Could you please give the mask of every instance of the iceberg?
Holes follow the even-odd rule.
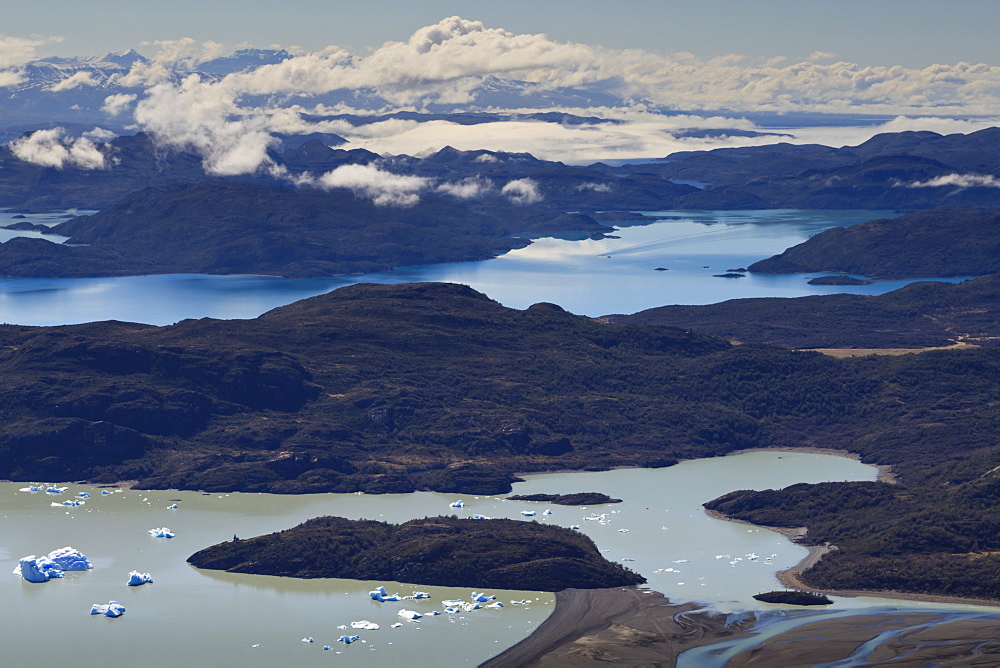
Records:
[[[490,604],[485,607],[489,608],[501,608],[505,606],[500,601],[496,601],[496,602]]]
[[[397,615],[402,618],[410,621],[414,621],[419,620],[422,616],[421,614],[411,610],[402,609],[398,611]]]
[[[45,493],[56,494],[60,494],[66,491],[69,487],[58,487],[50,486],[45,489]]]
[[[71,547],[67,546],[53,551],[48,554],[47,558],[56,564],[62,571],[85,571],[93,568],[93,566],[86,556],[79,551]]]
[[[77,494],[78,497],[84,499],[90,498],[90,493],[86,492],[81,492]]]
[[[66,500],[62,502],[53,502],[49,505],[52,507],[77,506],[85,505],[85,501],[74,499]]]
[[[471,603],[464,603],[459,607],[466,612],[472,612],[470,611],[481,609],[482,606],[477,602]]]
[[[26,492],[36,493],[37,492],[42,491],[41,488],[37,486],[32,485],[24,488],[20,488],[19,491]]]
[[[445,613],[449,614],[453,614],[458,612],[458,609],[455,607],[449,606],[444,609]]]
[[[351,622],[351,627],[356,629],[369,630],[379,630],[380,626],[376,623],[366,620],[359,621]]]
[[[37,583],[46,582],[53,578],[60,578],[64,576],[61,567],[46,556],[38,557],[34,555],[30,555],[20,559],[18,566],[15,567],[12,572],[17,575],[30,582]]]
[[[464,502],[461,500],[457,500],[448,505],[450,506],[448,507],[456,508],[460,508],[464,506]]]
[[[462,604],[463,602],[462,600],[454,599],[450,600],[448,600],[442,601],[442,604],[446,606],[456,606]]]
[[[360,636],[356,635],[350,636],[346,635],[342,635],[337,641],[346,644],[350,644],[360,639]]]
[[[431,594],[424,592],[420,592],[414,591],[412,597],[414,599],[429,599]],[[406,598],[411,598],[410,596]]]
[[[571,528],[573,530],[579,530],[581,529],[580,525],[571,525],[570,529]]]
[[[129,572],[129,579],[126,586],[139,586],[148,583],[154,582],[149,573],[142,573],[134,570]]]
[[[109,601],[109,603],[105,605],[99,604],[93,604],[90,614],[93,615],[102,615],[114,618],[120,617],[125,611],[125,607],[116,601]]]
[[[385,586],[380,586],[370,592],[369,593],[371,599],[381,602],[386,594]]]
[[[398,623],[393,623],[393,624],[389,626],[392,628],[397,628],[402,626],[402,623],[396,622]]]
[[[165,527],[150,529],[147,533],[155,537],[160,538],[172,538],[176,535],[169,529]]]
[[[471,597],[472,601],[481,602],[485,602],[497,599],[495,595],[488,596],[483,593],[472,592]]]
[[[546,509],[543,513],[543,515],[551,515],[552,513],[551,509]]]
[[[492,519],[489,517],[484,515],[478,514],[473,514],[471,519],[480,520],[485,520]]]
[[[180,507],[175,503],[167,507],[167,509],[177,509]]]
[[[110,495],[113,493],[110,491],[106,490],[102,490],[101,493],[103,495]]]
[[[301,642],[306,643],[313,643],[314,639],[310,636],[311,637],[306,637],[302,638]]]
[[[535,516],[537,512],[529,510],[523,510],[525,511],[521,511],[521,515],[526,517]]]

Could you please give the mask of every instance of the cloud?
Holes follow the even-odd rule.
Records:
[[[100,82],[95,78],[91,72],[85,71],[78,71],[67,78],[49,87],[48,90],[52,92],[59,92],[85,86],[97,86]]]
[[[100,142],[110,141],[118,136],[115,132],[101,127],[96,127],[89,131],[84,132],[82,136],[93,141]]]
[[[537,182],[529,178],[523,178],[510,181],[501,189],[501,194],[505,196],[513,203],[523,205],[529,205],[542,200],[543,198],[538,188]]]
[[[20,68],[26,63],[35,58],[38,46],[63,41],[59,37],[39,38],[25,38],[0,34],[0,87],[9,87],[19,83],[24,79]]]
[[[94,169],[103,169],[106,165],[105,156],[101,153],[90,139],[83,137],[71,140],[64,139],[65,131],[61,126],[53,129],[40,130],[11,142],[10,147],[15,156],[26,162],[59,169],[69,166],[87,170]]]
[[[324,188],[346,188],[352,190],[355,194],[371,199],[376,206],[413,206],[421,199],[419,193],[430,186],[431,180],[421,177],[400,175],[382,170],[372,165],[361,165],[354,164],[341,166],[317,178],[317,184]]]
[[[816,50],[806,57],[807,61],[823,60],[827,60],[831,59],[836,58],[838,54],[834,52],[822,51]]]
[[[1000,188],[1000,179],[992,175],[964,174],[952,173],[921,182],[916,182],[906,185],[910,188],[943,187],[956,187],[960,188],[983,187]]]
[[[135,94],[114,94],[106,97],[101,110],[113,117],[121,114],[139,97]]]
[[[437,191],[451,196],[460,199],[466,200],[480,198],[487,194],[495,189],[495,185],[491,180],[476,176],[474,177],[468,177],[456,182],[448,182],[438,185],[436,189]]]
[[[584,183],[577,186],[577,191],[589,191],[603,193],[611,192],[614,188],[613,184],[609,183]]]

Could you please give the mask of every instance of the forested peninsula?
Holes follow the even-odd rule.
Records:
[[[508,519],[460,519],[456,517],[434,517],[411,520],[399,525],[370,520],[350,520],[339,517],[318,517],[287,530],[253,538],[228,541],[201,550],[187,559],[195,567],[233,572],[305,578],[340,578],[406,582],[420,585],[554,591],[570,588],[590,589],[642,584],[645,578],[616,563],[604,559],[590,537],[567,528]]]

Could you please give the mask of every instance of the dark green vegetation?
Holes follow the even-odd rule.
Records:
[[[996,445],[969,453],[928,436],[922,447],[948,451],[952,461],[929,466],[924,462],[898,486],[879,483],[849,483],[797,484],[781,490],[735,491],[705,505],[729,516],[767,526],[808,526],[806,544],[834,543],[839,549],[827,553],[819,562],[800,577],[810,586],[828,589],[888,590],[991,599],[1000,599],[1000,472],[994,467],[999,453]],[[944,432],[950,426],[929,424],[925,429],[929,432]]]
[[[639,173],[711,184],[702,190],[679,198],[675,208],[700,209],[758,209],[781,208],[830,209],[924,209],[944,205],[986,209],[1000,205],[1000,190],[986,183],[954,181],[951,185],[913,187],[917,184],[952,175],[1000,176],[1000,128],[995,127],[967,134],[942,135],[932,132],[905,132],[880,134],[857,146],[836,148],[819,145],[776,144],[763,146],[674,153],[657,164],[628,165],[614,170],[630,174]]]
[[[462,206],[437,198],[426,198],[416,207],[379,207],[342,189],[324,191],[242,183],[206,182],[144,190],[95,215],[74,218],[53,228],[54,232],[72,238],[63,246],[39,239],[17,238],[0,245],[0,275],[39,277],[49,276],[68,277],[164,273],[259,274],[289,276],[317,276],[385,270],[396,266],[489,258],[528,243],[506,236],[511,232],[491,218],[470,212]]]
[[[867,296],[842,294],[796,298],[762,298],[733,300],[711,305],[658,307],[630,315],[607,316],[603,319],[619,323],[650,324],[685,328],[747,343],[763,343],[793,348],[917,348],[946,346],[959,340],[982,346],[994,346],[1000,343],[1000,275],[995,274],[956,284],[933,282],[914,283],[881,296]]]
[[[848,285],[852,286],[871,285],[874,281],[843,275],[835,275],[831,276],[823,276],[812,278],[806,282],[811,285]]]
[[[514,495],[507,497],[510,500],[514,500],[538,502],[547,502],[559,505],[576,506],[582,506],[597,505],[609,503],[621,503],[622,499],[616,499],[602,493],[592,492],[581,492],[583,493],[559,494],[544,494]]]
[[[602,557],[590,537],[562,527],[505,519],[483,520],[437,517],[412,520],[399,525],[369,520],[350,520],[338,517],[319,517],[288,530],[254,538],[221,543],[195,553],[187,560],[196,567],[234,572],[308,578],[322,577],[367,580],[390,580],[423,585],[551,591],[573,588],[587,589],[628,586],[646,582],[643,577]]]
[[[808,606],[815,605],[829,605],[834,602],[825,595],[807,592],[797,591],[773,591],[755,595],[754,594],[753,598],[760,601],[770,603]]]
[[[822,232],[778,255],[750,265],[749,271],[767,273],[838,272],[859,274],[881,279],[902,278],[974,276],[1000,272],[1000,210],[982,211],[948,208],[938,208],[909,214],[899,218],[871,221],[847,228],[837,227]]]

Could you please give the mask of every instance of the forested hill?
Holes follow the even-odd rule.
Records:
[[[921,348],[947,346],[959,341],[984,346],[1000,346],[1000,274],[994,274],[961,283],[918,282],[879,296],[839,294],[796,298],[756,298],[732,300],[715,304],[693,306],[677,305],[658,307],[633,314],[605,316],[607,320],[619,323],[650,324],[682,327],[746,343],[764,343],[792,348]]]
[[[840,272],[863,275],[883,279],[976,276],[1000,272],[1000,210],[983,211],[944,207],[912,213],[898,218],[872,221],[846,228],[836,227],[820,233],[774,257],[759,261],[749,266],[749,271],[767,273]]]
[[[411,520],[400,525],[370,520],[350,520],[338,517],[319,517],[287,530],[253,538],[228,541],[201,550],[188,559],[196,567],[234,572],[309,578],[317,577],[408,582],[421,585],[551,591],[573,588],[603,588],[641,584],[646,578],[602,557],[592,540],[582,533],[557,526],[507,519],[460,519],[456,517],[434,517]]]
[[[978,349],[880,359],[848,360],[752,345],[732,346],[721,340],[673,328],[607,324],[542,303],[522,311],[506,308],[467,287],[446,284],[355,285],[271,311],[254,320],[188,320],[166,328],[109,322],[53,328],[0,326],[0,476],[15,479],[136,479],[145,487],[288,492],[433,490],[496,493],[509,491],[513,471],[667,465],[679,459],[719,455],[746,447],[810,445],[851,449],[870,459],[897,465],[901,477],[920,474],[942,482],[971,477],[985,465],[976,455],[992,445],[997,410],[991,399],[1000,387],[1000,349]]]

